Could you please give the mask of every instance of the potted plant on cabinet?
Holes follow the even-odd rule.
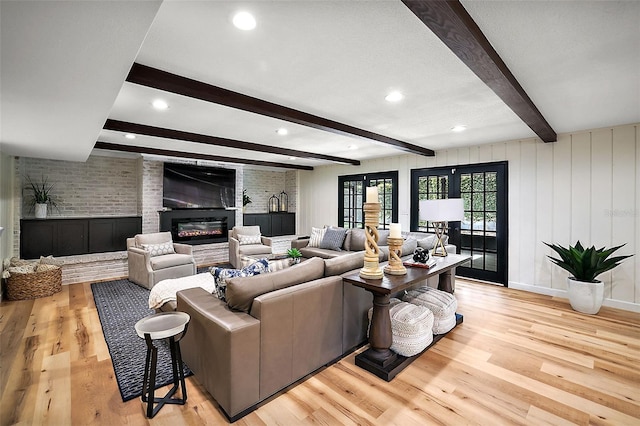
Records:
[[[548,256],[551,261],[572,274],[567,279],[568,294],[570,303],[573,309],[579,312],[590,314],[597,314],[603,302],[604,292],[604,284],[595,277],[617,266],[623,260],[633,255],[626,255],[608,258],[612,254],[625,244],[607,249],[603,247],[597,250],[594,246],[585,249],[579,240],[574,247],[565,248],[559,245],[543,243],[559,254],[560,259]]]
[[[242,192],[243,198],[243,213],[245,212],[246,206],[252,202],[251,198],[247,195],[246,190],[247,189],[243,189],[243,194]]]
[[[58,208],[55,197],[50,193],[54,185],[49,183],[47,178],[42,177],[40,182],[35,182],[28,176],[26,176],[27,185],[27,189],[32,191],[31,199],[29,201],[32,211],[35,207],[35,217],[43,219],[47,217],[47,210],[49,205]]]

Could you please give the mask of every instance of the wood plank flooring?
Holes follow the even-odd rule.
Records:
[[[423,425],[436,424],[451,425],[546,424],[640,425],[640,314],[605,308],[595,317],[572,311],[566,300],[484,284],[458,280],[456,294],[465,321],[388,384],[354,365],[354,354],[317,373],[287,392],[273,399],[235,424],[240,425]],[[185,406],[167,405],[151,421],[145,418],[143,402],[138,399],[122,403],[89,283],[66,286],[56,295],[30,301],[3,301],[0,307],[0,424],[47,425],[210,425],[227,423],[214,401],[193,377],[187,378],[188,400]]]

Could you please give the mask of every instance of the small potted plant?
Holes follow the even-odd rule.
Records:
[[[245,210],[247,205],[251,203],[253,203],[252,202],[251,198],[247,195],[246,189],[243,189],[243,194],[242,192],[243,198],[243,214]]]
[[[49,183],[47,178],[42,177],[40,182],[34,182],[29,176],[25,176],[28,186],[25,188],[32,191],[31,199],[29,201],[31,207],[31,211],[35,210],[35,217],[43,219],[47,217],[47,210],[49,205],[58,208],[55,197],[50,193],[54,185]]]
[[[302,254],[298,248],[290,248],[287,252],[288,257],[292,258],[293,260],[293,264],[295,264],[300,263],[302,255]]]
[[[608,258],[612,254],[625,244],[607,249],[603,247],[597,250],[594,246],[585,249],[579,240],[575,246],[567,248],[553,244],[543,243],[558,253],[560,259],[548,256],[551,261],[572,274],[567,279],[569,300],[573,309],[579,312],[590,314],[597,314],[603,302],[604,290],[604,284],[595,277],[617,266],[623,260],[633,255],[626,255]]]

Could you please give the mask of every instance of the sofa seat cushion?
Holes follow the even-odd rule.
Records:
[[[228,279],[226,289],[226,298],[229,308],[242,311],[249,313],[255,297],[276,290],[292,286],[323,277],[324,271],[324,261],[319,258],[313,258],[306,261],[279,271],[250,277],[237,277]]]
[[[341,255],[346,252],[339,252],[334,250],[318,248],[319,247],[308,247],[308,246],[299,249],[303,257],[307,258],[318,257],[324,259],[328,259],[336,257]]]
[[[179,254],[175,253],[161,256],[155,256],[150,258],[150,262],[151,268],[155,271],[172,267],[177,266],[193,263],[193,256],[185,254]]]
[[[271,254],[272,250],[271,246],[264,245],[260,244],[253,244],[251,245],[243,245],[239,247],[239,253],[243,255],[269,254]]]

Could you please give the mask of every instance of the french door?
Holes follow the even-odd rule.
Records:
[[[339,184],[338,191],[338,226],[349,228],[364,228],[364,222],[363,205],[365,201],[365,187],[374,186],[378,188],[378,193],[381,210],[379,216],[379,229],[389,229],[390,223],[398,221],[398,193],[397,189],[398,171],[383,172],[357,175],[339,176],[338,179]]]
[[[431,224],[418,221],[418,204],[421,199],[462,198],[464,202],[464,219],[460,222],[451,222],[447,231],[450,243],[457,246],[459,253],[471,256],[471,260],[457,268],[456,273],[458,275],[507,285],[508,242],[507,179],[507,162],[480,164],[412,170],[411,230],[433,232]]]

